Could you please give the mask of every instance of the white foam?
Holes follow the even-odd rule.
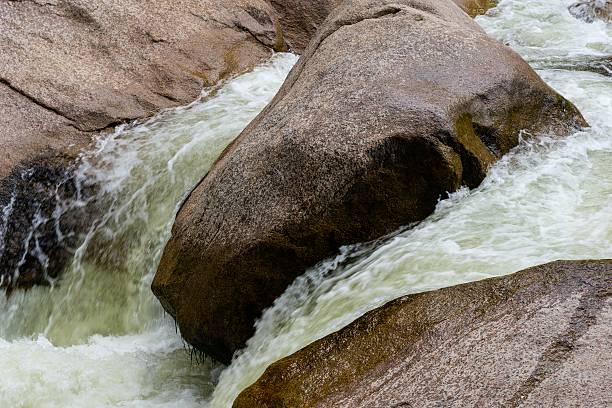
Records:
[[[114,134],[100,139],[95,150],[84,155],[82,164],[78,170],[83,189],[91,185],[103,186],[92,201],[106,209],[76,253],[72,264],[54,288],[36,287],[26,293],[17,291],[8,299],[0,294],[0,407],[198,407],[211,392],[219,368],[211,363],[193,364],[169,317],[164,317],[160,306],[150,291],[150,284],[169,233],[178,204],[206,172],[221,151],[252,120],[274,95],[298,57],[290,54],[278,54],[268,63],[231,81],[213,95],[206,93],[201,100],[189,106],[165,112],[138,126],[120,126]],[[86,201],[63,203],[66,207],[88,205]]]

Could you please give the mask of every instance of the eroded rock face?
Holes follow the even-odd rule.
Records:
[[[585,122],[574,106],[550,89],[516,53],[487,36],[462,10],[449,0],[353,0],[336,9],[318,33],[274,100],[225,152],[181,208],[152,287],[167,311],[175,318],[186,341],[226,363],[253,333],[253,322],[295,278],[317,262],[334,254],[341,245],[370,240],[430,215],[439,199],[463,185],[477,187],[491,164],[517,144],[520,129],[566,133]]]
[[[301,54],[306,48],[309,42],[319,27],[335,7],[341,4],[343,0],[268,0],[277,13],[283,32],[283,36],[288,47],[295,52]]]
[[[234,404],[234,408],[323,407],[416,407],[433,406],[460,407],[501,406],[505,407],[578,406],[604,407],[612,404],[609,373],[612,368],[612,260],[557,262],[529,269],[512,275],[401,298],[368,313],[348,326],[271,365],[257,382],[240,394]]]
[[[191,102],[199,95],[203,86],[214,84],[221,78],[247,69],[267,58],[277,42],[277,26],[270,7],[262,0],[224,2],[220,0],[189,0],[150,2],[129,1],[119,2],[107,1],[57,0],[53,1],[4,1],[0,6],[0,87],[15,97],[23,96],[32,106],[60,116],[54,121],[82,132],[90,132],[105,129],[117,123],[149,116],[163,108]],[[6,145],[32,133],[22,134],[16,124],[12,131],[2,135],[2,142]],[[11,163],[3,156],[0,176],[5,176]],[[24,117],[27,125],[39,116],[33,112]]]
[[[0,281],[0,285],[42,283],[48,273],[55,276],[67,257],[62,255],[65,242],[60,236],[79,232],[66,230],[58,234],[52,224],[56,189],[65,187],[62,183],[79,152],[91,142],[93,136],[122,122],[147,117],[161,109],[188,103],[198,97],[203,87],[215,84],[220,79],[247,70],[268,58],[273,50],[285,47],[273,9],[263,0],[163,0],[159,1],[61,0],[0,1],[0,199]],[[27,234],[40,219],[47,219],[36,233],[44,250],[34,253],[35,243]],[[43,267],[48,257],[49,268]]]

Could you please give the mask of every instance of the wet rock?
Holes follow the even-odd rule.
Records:
[[[573,4],[568,7],[570,14],[577,18],[588,23],[592,23],[597,20],[600,20],[608,22],[612,22],[612,0],[583,0]]]
[[[612,76],[612,57],[578,57],[576,58],[558,60],[551,60],[549,59],[541,61],[534,61],[531,63],[539,69],[557,69],[575,71],[584,71],[591,72],[608,77]]]
[[[429,216],[439,199],[463,185],[475,188],[485,176],[489,166],[518,143],[520,130],[566,134],[585,122],[574,106],[549,88],[517,54],[489,37],[451,1],[410,1],[354,0],[335,10],[320,30],[274,100],[227,149],[180,209],[152,288],[168,312],[174,316],[186,341],[226,363],[253,333],[253,322],[295,278],[319,261],[334,254],[343,245],[371,240]]]
[[[240,394],[234,404],[234,408],[325,407],[474,407],[479,406],[520,407],[604,407],[612,404],[609,374],[612,369],[612,261],[571,261],[557,262],[529,269],[512,275],[401,298],[370,312],[344,328],[271,365],[257,382]]]
[[[472,17],[485,14],[489,9],[495,7],[498,2],[495,0],[452,0],[459,6],[467,13]]]
[[[0,280],[19,285],[21,276],[26,287],[56,274],[69,257],[61,250],[63,243],[53,246],[53,234],[49,229],[41,252],[28,247],[27,233],[37,221],[37,205],[49,210],[55,206],[55,189],[61,188],[69,170],[80,151],[90,145],[92,138],[119,123],[147,117],[162,109],[191,102],[198,97],[203,87],[212,85],[229,76],[247,70],[268,58],[272,50],[284,47],[280,29],[271,6],[263,0],[245,0],[230,2],[219,0],[164,0],[152,2],[92,0],[68,0],[48,1],[0,1],[0,147],[3,153],[0,157],[0,212],[7,213],[14,193],[19,201],[12,204],[12,214],[0,228],[1,267]],[[29,168],[35,169],[37,180],[23,179],[21,173]],[[22,255],[28,259],[23,274],[15,271],[15,265],[20,263]],[[46,258],[50,261],[47,268],[34,267]]]
[[[85,204],[89,197],[93,196],[91,189],[82,185],[73,172],[77,162],[76,156],[47,150],[29,161],[20,163],[0,184],[0,279],[0,289],[13,289],[17,286],[25,288],[38,284],[50,284],[58,278],[58,274],[80,241],[82,232],[89,226],[87,221],[89,208]]]

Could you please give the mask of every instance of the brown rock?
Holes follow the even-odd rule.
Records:
[[[44,258],[32,253],[24,241],[30,233],[38,204],[44,209],[41,215],[46,220],[39,238],[47,256],[57,252],[58,238],[49,223],[53,223],[54,189],[69,176],[69,169],[80,150],[89,144],[94,135],[119,123],[149,116],[161,109],[188,103],[197,98],[202,89],[228,76],[247,70],[270,56],[270,49],[283,44],[273,10],[264,0],[161,0],[155,1],[65,0],[0,1],[0,148],[3,153],[0,157],[0,281],[0,285],[15,284],[21,275],[27,285],[43,280],[46,273],[56,275],[63,260],[53,259],[49,271],[43,266]],[[6,221],[2,219],[2,208],[7,209],[13,197],[17,198]],[[24,254],[27,260],[18,274],[14,273]]]
[[[3,146],[27,146],[28,142],[46,145],[38,139],[64,139],[51,134],[97,131],[124,121],[147,117],[163,108],[191,102],[199,95],[203,86],[211,85],[226,76],[245,70],[270,56],[269,48],[277,44],[276,27],[269,6],[261,0],[224,2],[220,0],[122,1],[53,0],[49,1],[4,1],[0,5],[0,83],[2,110],[2,120],[14,126],[3,127],[0,139]],[[21,148],[8,159],[3,156],[0,168],[0,177],[6,176],[15,162],[28,156],[28,149]],[[12,106],[26,111],[20,116],[4,114]],[[56,128],[49,125],[35,135],[31,128],[48,122],[54,124]]]
[[[253,321],[307,268],[336,252],[341,245],[371,240],[430,215],[439,198],[463,185],[476,187],[486,175],[487,167],[517,144],[520,129],[566,133],[585,122],[574,106],[550,89],[516,53],[487,36],[465,13],[449,0],[353,0],[337,9],[322,27],[274,100],[226,151],[186,201],[178,216],[152,287],[167,311],[175,318],[186,341],[225,362],[253,334]]]
[[[282,27],[284,39],[291,50],[301,54],[306,48],[310,40],[315,34],[316,31],[333,9],[342,3],[342,0],[268,0],[277,13]]]
[[[459,6],[467,13],[472,17],[485,14],[489,9],[496,6],[497,2],[496,0],[452,0]]]
[[[609,374],[612,369],[612,260],[557,262],[523,271],[512,275],[401,298],[368,313],[348,326],[271,365],[257,382],[240,394],[234,404],[234,408],[331,407],[587,407],[603,407],[612,405],[612,385]]]

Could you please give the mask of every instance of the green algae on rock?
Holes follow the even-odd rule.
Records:
[[[457,4],[467,13],[472,17],[485,14],[491,8],[495,7],[498,1],[494,0],[452,0]]]

